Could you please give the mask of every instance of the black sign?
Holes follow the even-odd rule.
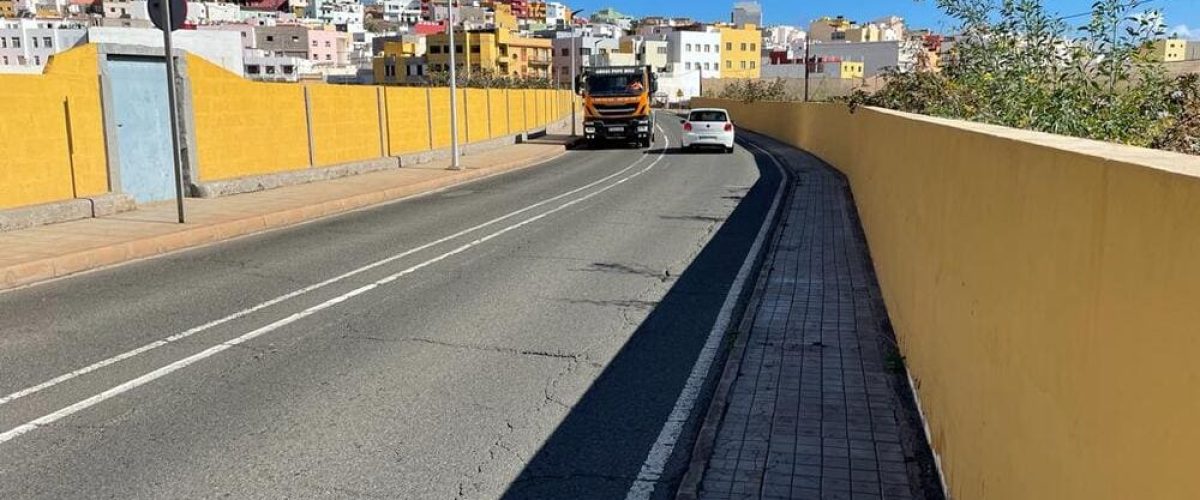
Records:
[[[184,24],[186,17],[187,9],[186,0],[148,0],[147,5],[148,14],[154,25],[161,30],[166,30],[165,15],[166,6],[165,2],[170,1],[171,20],[170,25],[170,31],[174,31],[180,29]]]

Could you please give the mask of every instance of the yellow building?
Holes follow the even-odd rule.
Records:
[[[810,40],[824,42],[872,42],[881,41],[884,33],[880,25],[873,23],[868,23],[863,25],[857,24],[841,16],[836,17],[822,17],[810,23],[808,35]]]
[[[1187,41],[1182,39],[1163,39],[1153,43],[1147,48],[1148,56],[1151,60],[1161,62],[1175,62],[1187,60]]]
[[[761,74],[760,62],[762,58],[761,51],[762,32],[758,27],[752,24],[737,26],[724,25],[719,27],[721,38],[721,78],[759,78]]]
[[[456,65],[460,71],[468,73],[482,72],[498,75],[545,78],[550,78],[552,41],[548,39],[521,37],[508,30],[496,29],[465,32],[456,32]],[[429,35],[427,54],[430,72],[443,72],[449,70],[449,38],[446,33]]]
[[[837,63],[833,63],[837,78],[844,79],[861,79],[865,77],[865,63],[861,62],[843,61]]]
[[[547,12],[547,3],[543,1],[538,1],[537,0],[529,2],[529,18],[535,22],[544,23],[546,22]]]
[[[0,0],[0,18],[16,18],[16,6],[14,0]]]
[[[424,54],[424,45],[411,40],[385,42],[382,52],[371,60],[373,64],[374,81],[381,84],[406,82],[412,76],[424,76],[422,69],[425,65],[417,60]]]

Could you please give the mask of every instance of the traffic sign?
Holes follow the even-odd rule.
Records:
[[[170,31],[174,31],[182,28],[186,19],[187,7],[186,0],[153,0],[148,0],[147,5],[148,14],[154,25],[161,30],[166,30],[164,20],[169,6],[169,11],[171,19]],[[166,1],[170,1],[170,5],[165,5]]]

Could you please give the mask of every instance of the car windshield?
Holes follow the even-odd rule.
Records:
[[[639,94],[644,90],[645,86],[642,75],[592,75],[587,78],[587,87],[590,94],[595,95],[634,94]]]
[[[725,112],[721,111],[693,111],[690,116],[689,121],[696,122],[727,122],[727,116]]]

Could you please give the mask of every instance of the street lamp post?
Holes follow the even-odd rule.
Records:
[[[457,118],[458,114],[457,105],[456,59],[454,7],[454,0],[449,0],[448,5],[449,60],[450,98],[450,108],[451,148],[451,170],[462,170],[460,159]]]
[[[570,85],[572,90],[571,123],[571,137],[578,137],[577,126],[578,88],[576,87],[577,77],[577,60],[578,56],[577,39],[573,18],[585,10],[581,9],[570,12],[571,13],[567,21],[571,23],[571,58]]]

